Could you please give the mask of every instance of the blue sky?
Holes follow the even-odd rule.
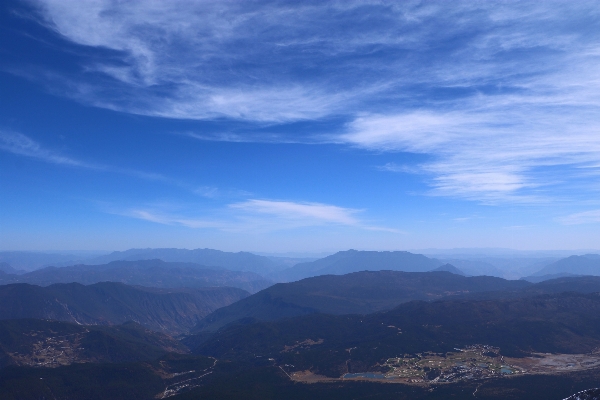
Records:
[[[2,250],[120,250],[132,247],[206,247],[237,251],[332,251],[350,248],[384,250],[468,247],[506,247],[520,249],[568,249],[599,248],[600,225],[600,7],[597,2],[472,1],[464,2],[249,2],[149,1],[141,2],[44,0],[2,2],[0,19],[0,246]]]

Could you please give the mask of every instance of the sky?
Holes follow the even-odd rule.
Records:
[[[291,252],[325,252],[349,249],[398,250],[421,248],[510,248],[523,250],[598,249],[600,241],[600,4],[595,1],[361,1],[226,1],[6,0],[0,6],[0,250],[122,250],[134,247],[213,248],[230,251]]]

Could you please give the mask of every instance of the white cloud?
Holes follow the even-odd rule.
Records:
[[[600,210],[592,210],[589,211],[571,214],[567,216],[560,218],[559,217],[559,221],[566,225],[575,225],[591,223],[600,223]]]
[[[434,194],[455,196],[488,202],[509,201],[540,202],[553,196],[563,188],[563,193],[575,196],[597,186],[598,164],[600,160],[600,122],[597,117],[600,112],[600,100],[598,94],[589,92],[591,87],[600,94],[600,84],[589,79],[587,88],[579,87],[561,90],[559,94],[533,98],[526,96],[482,96],[474,100],[467,100],[454,105],[458,111],[419,111],[390,115],[373,115],[363,116],[350,123],[345,134],[338,136],[341,141],[356,146],[376,151],[420,153],[430,155],[429,161],[420,163],[417,172],[427,173]],[[410,172],[409,168],[389,164],[379,168],[390,171]],[[577,181],[580,187],[576,193],[568,193],[566,188]],[[535,83],[540,86],[549,82],[544,81]],[[582,85],[589,77],[582,76]]]
[[[418,167],[407,165],[401,165],[391,162],[382,165],[374,167],[381,171],[396,172],[401,173],[418,174],[424,172]]]
[[[65,78],[64,90],[81,101],[99,106],[133,113],[174,118],[210,119],[222,117],[255,121],[282,122],[352,114],[363,111],[388,110],[430,101],[423,91],[491,86],[527,89],[527,77],[570,67],[575,60],[568,58],[574,54],[588,58],[597,56],[597,39],[592,22],[599,14],[596,2],[515,2],[507,4],[465,1],[452,3],[404,2],[395,3],[365,2],[292,3],[175,0],[171,1],[117,2],[110,0],[96,0],[83,6],[77,0],[29,0],[39,10],[43,23],[71,42],[112,52],[103,58],[84,60],[85,70],[95,79],[98,73],[111,80]],[[433,119],[427,123],[432,125],[445,122]]]
[[[133,169],[115,167],[107,165],[86,162],[70,157],[64,155],[54,150],[46,148],[36,141],[25,135],[17,132],[5,131],[0,131],[0,150],[54,164],[88,169],[118,173],[128,175],[147,180],[165,181],[177,185],[181,185],[181,183],[172,180],[160,174],[141,171]]]
[[[213,229],[229,232],[269,232],[312,227],[345,227],[354,229],[400,233],[400,231],[391,228],[369,225],[355,215],[361,210],[345,208],[333,205],[317,203],[282,201],[258,199],[252,199],[247,201],[230,204],[224,208],[218,208],[210,211],[210,217],[193,212],[194,207],[188,207],[187,211],[173,212],[172,207],[166,207],[158,205],[151,205],[144,207],[136,207],[123,210],[108,209],[107,212],[166,225],[181,226],[198,229]]]
[[[96,0],[82,8],[80,2],[64,0],[30,1],[37,6],[46,25],[68,40],[81,45],[112,50],[116,53],[104,62],[89,61],[84,70],[90,73],[100,73],[115,80],[112,84],[104,82],[98,86],[90,82],[61,82],[74,98],[101,107],[140,114],[171,118],[198,119],[227,118],[275,122],[319,118],[336,110],[345,97],[344,90],[333,93],[315,84],[297,82],[284,76],[291,65],[281,68],[282,77],[269,76],[274,66],[265,60],[289,44],[281,43],[277,35],[270,34],[287,25],[281,18],[294,18],[296,12],[310,12],[311,7],[270,7],[258,8],[233,2],[149,1],[143,3]],[[239,63],[254,63],[255,71],[248,68],[240,69]],[[55,77],[53,84],[58,84],[60,80]]]
[[[74,0],[34,0],[46,25],[73,43],[113,51],[99,63],[98,58],[81,61],[94,79],[58,77],[59,73],[37,74],[84,103],[132,113],[172,118],[211,119],[223,118],[274,123],[342,116],[350,120],[342,134],[339,127],[320,137],[321,142],[342,143],[380,152],[413,152],[432,156],[416,168],[429,175],[431,194],[452,196],[486,202],[543,202],[551,199],[582,196],[596,184],[600,162],[600,46],[600,9],[595,1],[557,2],[410,2],[391,3],[337,2],[316,4],[170,1],[120,2],[97,0],[83,7]],[[230,132],[189,136],[208,140],[290,142],[317,139],[307,128],[292,138],[282,135]]]
[[[221,194],[220,190],[216,187],[208,186],[203,186],[194,190],[194,193],[199,195],[203,197],[211,198],[215,198],[220,196]]]
[[[204,228],[227,229],[231,225],[227,223],[216,221],[212,221],[208,219],[187,218],[174,216],[152,210],[140,209],[132,209],[121,212],[111,212],[113,213],[161,224],[166,225],[178,225],[197,229]]]
[[[236,189],[220,188],[212,186],[201,186],[191,190],[196,194],[203,197],[211,199],[241,197],[248,197],[252,195],[250,192],[243,190]]]
[[[0,149],[11,153],[28,157],[39,159],[39,160],[55,164],[96,169],[101,169],[102,167],[91,164],[64,156],[54,151],[44,148],[37,142],[25,135],[16,132],[0,131]]]
[[[171,98],[166,99],[154,109],[145,110],[140,108],[137,113],[162,117],[188,119],[212,119],[222,117],[226,117],[234,119],[274,122],[282,122],[320,118],[326,116],[335,111],[344,95],[332,95],[315,88],[306,88],[298,86],[246,87],[241,86],[234,88],[207,88],[189,84],[182,88]]]
[[[426,153],[443,145],[457,135],[456,129],[466,122],[460,117],[427,112],[419,111],[402,115],[373,115],[360,117],[351,122],[348,127],[349,133],[340,136],[341,140],[364,147],[382,150],[400,150],[419,153]]]
[[[284,201],[260,200],[254,199],[243,202],[229,205],[231,208],[241,210],[250,213],[264,214],[283,219],[295,220],[299,220],[309,224],[331,223],[345,225],[360,225],[354,214],[360,211],[336,206],[318,203],[303,203]]]

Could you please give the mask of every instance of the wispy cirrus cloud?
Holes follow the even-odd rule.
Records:
[[[18,132],[0,130],[0,150],[8,152],[17,155],[32,158],[44,162],[71,167],[81,168],[99,171],[113,172],[137,177],[141,179],[163,181],[170,181],[170,179],[161,174],[151,173],[133,169],[123,168],[101,164],[88,162],[67,156],[55,150],[49,149],[38,142],[27,136]]]
[[[593,223],[600,223],[600,209],[596,209],[598,210],[594,210],[576,213],[571,214],[558,219],[562,223],[566,225],[575,225]]]
[[[136,207],[123,210],[110,209],[110,213],[117,214],[161,224],[187,227],[198,229],[213,229],[230,232],[266,232],[296,229],[310,227],[344,227],[356,229],[373,230],[394,233],[402,233],[397,229],[370,225],[357,216],[362,210],[346,208],[328,204],[318,203],[285,201],[258,199],[251,199],[243,202],[231,203],[225,207],[216,209],[210,211],[210,216],[196,213],[191,210],[174,212],[159,206]]]
[[[201,186],[192,190],[193,193],[202,197],[212,199],[223,198],[248,197],[252,195],[250,192],[242,190],[236,189],[221,188],[213,186]]]
[[[225,222],[208,219],[183,217],[170,214],[159,211],[146,209],[133,208],[122,211],[111,211],[111,213],[139,219],[165,225],[177,225],[195,229],[204,228],[209,228],[226,230],[230,230],[233,226],[232,224]]]
[[[101,81],[67,78],[63,80],[59,74],[47,74],[52,78],[49,85],[60,86],[64,93],[83,102],[106,108],[138,114],[171,118],[200,119],[227,118],[258,121],[278,122],[319,118],[334,112],[348,95],[345,88],[334,93],[306,79],[293,79],[292,65],[266,63],[265,57],[270,58],[276,54],[292,61],[299,54],[291,39],[278,38],[272,31],[285,26],[280,18],[293,17],[298,12],[308,14],[320,12],[320,8],[283,6],[275,4],[260,6],[231,2],[200,2],[178,1],[172,2],[150,1],[143,4],[99,1],[81,8],[73,1],[31,1],[39,13],[41,23],[71,42],[92,48],[113,50],[114,54],[103,62],[93,59],[84,62],[84,72],[91,76],[102,76]]]
[[[83,8],[68,0],[32,0],[43,24],[71,43],[112,52],[109,58],[82,57],[83,73],[76,78],[55,72],[35,75],[84,103],[131,113],[169,118],[243,120],[259,125],[339,117],[348,122],[332,128],[330,133],[313,136],[309,129],[296,132],[295,137],[232,131],[220,134],[188,134],[202,140],[289,142],[338,143],[380,152],[407,152],[431,155],[430,161],[412,167],[426,175],[431,194],[467,199],[487,203],[539,203],[590,196],[600,162],[599,139],[600,87],[600,9],[595,1],[563,2],[406,2],[398,3],[340,2],[323,3],[147,1],[143,3],[100,0]]]
[[[600,124],[596,117],[600,111],[600,100],[597,107],[565,104],[557,96],[539,101],[535,108],[521,98],[505,99],[501,97],[492,99],[484,98],[487,104],[483,106],[476,101],[463,103],[458,110],[424,113],[420,111],[391,115],[370,115],[361,117],[348,124],[348,132],[339,136],[340,140],[352,145],[377,151],[418,153],[430,155],[430,160],[413,167],[388,164],[378,169],[399,172],[415,172],[427,174],[432,194],[460,197],[491,203],[504,202],[542,202],[558,196],[564,198],[568,187],[579,184],[578,190],[567,194],[576,196],[588,189],[593,191],[600,158]]]
[[[391,162],[382,165],[380,165],[375,167],[377,170],[384,171],[400,173],[414,174],[418,174],[423,172],[419,166],[414,166],[403,164],[398,164]]]
[[[280,122],[317,119],[333,115],[344,115],[419,106],[456,96],[463,97],[489,92],[527,90],[526,78],[566,67],[571,54],[591,54],[598,49],[585,47],[597,42],[597,6],[590,0],[568,5],[562,2],[527,2],[503,4],[465,1],[447,3],[415,2],[389,3],[357,2],[334,2],[322,3],[149,1],[143,3],[100,0],[82,7],[74,0],[29,0],[39,14],[40,22],[70,42],[86,47],[112,51],[110,57],[82,59],[84,75],[65,78],[63,90],[83,102],[126,112],[172,118],[199,119],[229,118],[263,122]],[[61,84],[55,78],[51,85]]]
[[[0,151],[4,151],[17,155],[35,159],[39,161],[68,167],[81,168],[96,171],[123,174],[150,181],[157,181],[172,186],[180,188],[199,196],[210,199],[225,198],[244,198],[250,196],[251,193],[243,190],[227,188],[221,188],[213,186],[196,186],[161,174],[97,163],[93,163],[85,161],[65,155],[58,151],[49,148],[36,141],[28,136],[18,132],[4,130],[0,130]],[[169,219],[165,217],[165,221]]]
[[[100,166],[88,163],[65,156],[57,152],[45,148],[37,142],[27,136],[17,132],[5,131],[0,131],[0,150],[6,151],[14,154],[28,157],[55,164],[78,167],[97,169],[103,169]]]
[[[230,208],[250,213],[260,214],[272,216],[286,220],[291,220],[302,221],[309,224],[319,224],[328,223],[358,226],[360,221],[354,215],[361,211],[336,206],[318,203],[305,203],[282,201],[252,199],[244,202],[229,205]]]

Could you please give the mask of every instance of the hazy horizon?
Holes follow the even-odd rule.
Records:
[[[293,251],[271,252],[260,251],[249,249],[228,250],[215,248],[202,247],[194,248],[172,247],[138,247],[134,248],[128,248],[105,250],[83,250],[39,249],[35,250],[29,249],[20,250],[6,249],[0,249],[0,253],[14,252],[27,253],[37,253],[73,255],[95,255],[108,254],[114,252],[121,252],[129,250],[148,249],[176,249],[185,250],[208,249],[226,252],[247,252],[259,255],[279,257],[324,257],[342,251],[352,250],[363,251],[386,251],[390,252],[399,251],[404,251],[419,254],[430,255],[483,256],[495,256],[507,258],[523,255],[537,256],[542,257],[549,254],[562,255],[578,255],[597,252],[600,253],[600,249],[538,249],[524,250],[505,248],[434,248],[412,249],[381,249],[359,248],[345,248],[317,251]]]

